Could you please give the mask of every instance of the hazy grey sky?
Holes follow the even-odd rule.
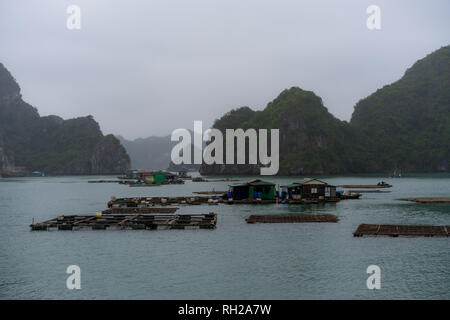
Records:
[[[407,68],[417,60],[450,42],[450,1],[374,0],[331,1],[269,0],[169,0],[147,1],[91,0],[51,1],[0,0],[0,60],[19,82],[24,100],[38,108],[41,115],[55,114],[67,118],[92,114],[100,124],[104,133],[120,134],[128,138],[170,134],[174,128],[193,128],[193,120],[203,120],[205,127],[232,108],[247,105],[255,109],[262,109],[284,89],[293,86],[313,91],[322,98],[326,107],[339,119],[349,120],[356,102],[384,85],[399,79]],[[369,30],[366,26],[366,8],[373,3],[381,8],[381,30]],[[71,3],[81,7],[81,30],[68,30],[66,9]]]

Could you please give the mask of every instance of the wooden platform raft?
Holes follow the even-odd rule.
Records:
[[[399,200],[408,201],[419,203],[450,203],[450,198],[404,198]]]
[[[116,207],[108,209],[102,211],[102,214],[138,214],[159,213],[172,213],[176,212],[179,208],[175,207]]]
[[[339,202],[340,198],[332,198],[323,200],[319,199],[284,200],[286,201],[271,199],[264,199],[260,200],[256,199],[251,199],[233,200],[223,199],[220,195],[214,198],[207,196],[186,196],[184,197],[144,197],[122,198],[118,198],[112,197],[108,204],[107,204],[109,208],[127,208],[140,207],[163,206],[195,205],[210,204],[217,204],[222,203],[231,205],[232,204],[273,204],[277,203],[296,204],[317,204],[327,202]]]
[[[192,197],[141,197],[123,198],[119,198],[111,197],[111,199],[107,204],[109,208],[122,208],[145,207],[149,207],[157,205],[160,206],[166,206],[168,205],[177,206],[181,204],[198,205],[203,204],[207,204],[211,198],[207,196],[196,196]]]
[[[352,194],[357,193],[391,193],[392,191],[381,190],[375,189],[368,189],[366,190],[352,190],[348,191]]]
[[[206,195],[222,195],[228,192],[226,191],[217,191],[211,190],[213,191],[196,191],[192,192],[195,194]]]
[[[339,185],[338,187],[349,189],[353,188],[368,189],[388,188],[390,188],[393,186],[389,184],[377,184],[375,185]]]
[[[329,214],[324,214],[320,215],[299,215],[295,216],[267,215],[252,215],[246,219],[247,223],[300,223],[323,222],[339,222],[337,216]]]
[[[449,236],[450,226],[426,226],[404,225],[392,225],[370,224],[361,224],[354,233],[353,233],[355,237],[361,237],[365,235],[372,236],[389,236],[393,237],[404,236],[420,236],[424,237],[443,236]]]
[[[84,230],[88,229],[97,230],[113,229],[118,230],[124,229],[141,230],[172,229],[215,229],[218,217],[212,212],[208,214],[116,214],[110,214],[102,215],[100,214],[92,216],[74,215],[62,216],[46,221],[30,225],[31,231],[58,230]]]

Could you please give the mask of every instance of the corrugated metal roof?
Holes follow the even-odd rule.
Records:
[[[238,184],[230,185],[234,187],[239,186],[275,186],[275,184],[271,182],[265,181],[258,179],[253,179],[241,184]]]
[[[147,176],[158,174],[162,174],[166,176],[176,176],[175,174],[165,171],[143,171],[141,172],[137,172],[138,175]]]
[[[275,186],[275,184],[271,182],[265,181],[260,180],[260,181],[249,183],[249,185],[254,186],[267,186],[265,185]]]
[[[301,185],[294,183],[287,185],[283,185],[280,187],[284,188],[288,188],[301,187]]]
[[[306,184],[319,185],[327,185],[329,184],[325,182],[317,179],[310,178],[306,178],[299,181],[294,182],[294,184],[304,185]]]

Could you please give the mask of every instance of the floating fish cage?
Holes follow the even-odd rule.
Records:
[[[247,223],[301,223],[324,222],[338,222],[338,217],[334,215],[330,214],[322,214],[320,215],[299,215],[295,216],[267,215],[252,215],[246,219]]]
[[[371,224],[361,224],[353,234],[356,237],[361,237],[365,235],[370,236],[389,236],[393,237],[404,236],[420,236],[424,237],[443,236],[449,236],[450,226],[426,226],[404,225],[393,225]]]
[[[413,202],[420,203],[450,203],[450,198],[403,198],[405,199],[400,199],[400,200]]]
[[[176,229],[213,229],[216,227],[217,219],[216,213],[212,212],[207,214],[115,214],[98,214],[93,216],[75,215],[62,216],[46,221],[29,225],[32,231],[59,230],[84,230],[88,229],[93,230],[121,230],[125,229],[136,230]]]
[[[108,209],[102,211],[102,214],[139,214],[160,213],[174,213],[180,208],[174,207],[117,207],[119,208],[116,207]]]
[[[338,187],[351,189],[352,188],[370,189],[387,188],[391,188],[392,186],[392,185],[385,183],[384,184],[368,185],[339,185]]]
[[[211,196],[213,197],[205,196],[181,197],[144,197],[122,198],[118,198],[112,197],[108,204],[108,208],[140,208],[158,206],[173,206],[186,205],[217,204],[221,203],[232,204],[273,204],[277,203],[284,204],[317,204],[327,202],[340,202],[339,198],[308,199],[302,199],[296,200],[288,199],[284,200],[280,199],[241,199],[237,200],[231,199],[224,199],[222,196]]]
[[[211,197],[203,196],[196,196],[192,197],[143,197],[123,198],[119,198],[111,197],[111,199],[108,203],[108,208],[128,208],[147,207],[151,207],[156,205],[160,206],[177,205],[184,204],[195,205],[206,204],[212,201]]]
[[[214,191],[196,191],[192,192],[195,194],[206,195],[222,195],[227,193],[227,191],[216,191],[212,190]]]

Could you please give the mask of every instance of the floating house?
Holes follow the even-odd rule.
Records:
[[[183,179],[188,179],[192,178],[191,176],[187,175],[187,171],[183,170],[182,170],[178,172],[178,178]]]
[[[0,177],[9,178],[20,177],[24,177],[27,175],[27,171],[25,167],[9,167],[11,168],[6,168],[2,170],[0,170]]]
[[[306,178],[301,180],[285,186],[281,186],[282,194],[282,198],[293,199],[291,200],[310,199],[325,199],[336,198],[336,186],[332,186],[325,182],[317,179],[310,178]]]
[[[275,184],[270,182],[264,181],[259,179],[255,179],[249,181],[242,184],[231,185],[229,190],[228,197],[233,199],[233,200],[254,199],[270,200],[275,199]]]
[[[174,182],[177,178],[176,175],[169,172],[157,171],[153,171],[155,172],[137,172],[137,176],[138,182],[149,184],[161,184]]]
[[[125,177],[131,179],[137,179],[137,176],[138,170],[130,169],[132,170],[128,170]]]
[[[137,179],[137,176],[138,170],[133,169],[129,169],[124,175],[118,177],[118,179],[124,180],[131,179]]]

